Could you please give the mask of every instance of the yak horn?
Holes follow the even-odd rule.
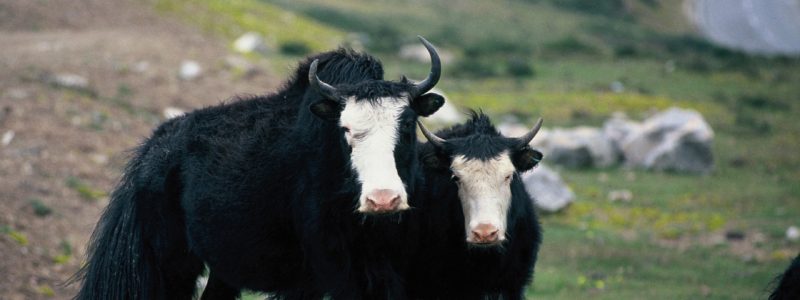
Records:
[[[428,130],[422,123],[422,122],[419,121],[417,122],[419,126],[421,131],[428,141],[435,146],[435,147],[440,148],[444,146],[445,140],[437,136]]]
[[[433,45],[420,35],[418,37],[428,51],[431,58],[431,69],[429,74],[427,78],[420,82],[415,84],[411,92],[412,99],[427,92],[433,88],[438,82],[440,78],[441,74],[441,62],[438,54],[436,50]]]
[[[308,76],[311,87],[318,92],[328,99],[336,99],[336,88],[320,80],[316,73],[319,61],[318,58],[311,63]]]
[[[541,128],[542,126],[543,120],[544,119],[540,118],[539,119],[532,129],[522,137],[518,138],[520,147],[524,147],[524,146],[529,144]]]

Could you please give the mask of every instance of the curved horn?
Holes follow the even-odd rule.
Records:
[[[532,129],[522,137],[518,138],[519,142],[519,146],[522,147],[529,144],[541,128],[542,126],[543,120],[544,119],[540,118],[539,119]]]
[[[441,62],[438,54],[435,49],[433,45],[421,36],[418,37],[428,51],[431,58],[431,69],[429,74],[427,78],[420,82],[414,85],[413,89],[411,92],[412,99],[423,94],[430,90],[437,84],[441,74]]]
[[[311,63],[308,76],[311,87],[317,91],[325,97],[329,99],[336,99],[336,88],[320,80],[316,73],[319,61],[318,58]]]
[[[428,141],[435,146],[435,147],[440,148],[444,146],[445,140],[437,136],[428,130],[422,123],[422,122],[419,121],[417,122],[419,126],[421,131]]]

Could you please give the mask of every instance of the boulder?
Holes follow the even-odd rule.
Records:
[[[442,91],[437,88],[433,88],[431,92],[441,95],[445,98],[445,102],[443,106],[439,109],[432,115],[426,118],[425,117],[426,121],[431,123],[438,127],[453,125],[457,123],[463,122],[465,119],[465,114],[461,112],[453,102]]]
[[[791,241],[800,241],[800,228],[799,228],[795,226],[789,226],[791,227],[787,228],[786,234],[786,238]]]
[[[238,52],[245,54],[254,53],[266,54],[268,52],[268,48],[263,38],[259,33],[253,32],[247,32],[235,40],[233,44],[233,48]]]
[[[571,189],[566,185],[557,172],[543,165],[541,165],[536,168],[522,174],[522,178],[526,191],[532,196],[535,206],[540,209],[549,212],[556,212],[562,210],[575,200],[575,195]]]
[[[641,123],[629,120],[625,114],[620,112],[615,112],[610,119],[607,120],[603,125],[602,131],[605,136],[610,142],[614,150],[619,154],[621,160],[623,155],[622,150],[622,144],[628,136],[641,129]]]
[[[202,68],[198,62],[191,60],[184,60],[181,64],[179,71],[179,78],[183,80],[193,80],[200,76],[202,72]]]
[[[413,61],[426,64],[430,62],[430,55],[424,45],[417,43],[413,43],[402,46],[399,51],[398,56],[402,59]],[[447,64],[452,61],[453,55],[448,51],[437,47],[437,52],[443,64]]]
[[[713,132],[711,128],[699,113],[695,111],[676,108],[671,108],[647,119],[642,123],[640,128],[629,133],[624,139],[621,146],[627,165],[652,170],[684,172],[688,173],[703,174],[709,173],[713,167],[713,156],[711,147],[713,139]]]
[[[170,119],[181,116],[185,114],[185,111],[179,108],[173,107],[166,107],[165,109],[164,107],[162,114],[165,119]]]
[[[597,128],[587,127],[578,127],[570,129],[557,128],[550,130],[542,130],[532,142],[531,145],[544,153],[548,162],[571,168],[606,167],[610,166],[618,162],[620,155],[611,142],[605,135],[603,131]]]

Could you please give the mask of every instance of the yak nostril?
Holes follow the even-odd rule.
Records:
[[[381,189],[379,190],[375,190],[369,194],[366,198],[367,206],[373,210],[377,212],[388,212],[396,210],[399,206],[402,201],[401,196],[396,192],[392,190],[386,189]]]
[[[481,243],[489,243],[496,242],[498,239],[499,230],[496,227],[489,224],[479,224],[476,228],[472,230],[472,234],[475,241]]]

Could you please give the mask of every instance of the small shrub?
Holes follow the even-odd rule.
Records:
[[[280,52],[285,55],[302,56],[306,55],[312,51],[309,46],[303,42],[299,41],[290,41],[285,43],[280,46]]]
[[[582,54],[595,54],[599,52],[596,48],[589,44],[573,36],[568,36],[568,37],[552,42],[544,46],[545,50],[550,53],[559,55]]]
[[[511,57],[507,62],[507,71],[508,75],[515,77],[522,78],[529,78],[534,76],[535,72],[533,67],[529,60],[521,57]]]
[[[462,59],[453,66],[452,74],[457,77],[472,78],[483,78],[497,76],[501,73],[496,65],[493,64],[490,60],[478,59]]]
[[[743,96],[738,98],[737,105],[741,106],[745,106],[754,109],[759,110],[782,111],[787,111],[791,109],[789,104],[780,100],[774,99],[768,96],[764,95],[753,95],[749,96]]]
[[[36,215],[40,217],[44,217],[51,214],[52,213],[52,209],[41,201],[40,199],[35,199],[35,198],[30,200],[30,203],[33,209],[35,215]]]

